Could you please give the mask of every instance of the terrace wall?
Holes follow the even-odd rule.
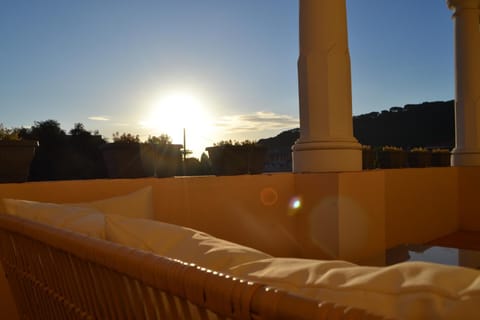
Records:
[[[195,228],[229,240],[258,248],[274,255],[319,258],[331,255],[355,261],[375,251],[403,243],[423,243],[460,229],[471,230],[480,230],[480,219],[476,215],[480,208],[476,195],[480,187],[480,170],[476,168],[427,168],[420,169],[376,170],[357,172],[313,174],[298,174],[286,173],[232,176],[185,177],[161,179],[149,178],[141,179],[87,180],[41,182],[14,184],[0,184],[0,198],[13,198],[62,203],[72,203],[96,200],[128,193],[149,185],[153,186],[154,206],[156,219]],[[292,206],[296,199],[298,208]]]

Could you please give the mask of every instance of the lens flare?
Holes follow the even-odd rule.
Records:
[[[294,199],[296,200],[292,201],[291,207],[294,209],[299,209],[301,207],[301,203],[300,199]]]
[[[302,201],[301,197],[297,196],[291,199],[289,203],[289,208],[288,212],[290,216],[296,215],[301,207],[302,207]]]
[[[263,189],[262,190],[260,194],[260,198],[263,205],[268,206],[273,206],[278,200],[278,195],[277,191],[274,188],[268,187]]]

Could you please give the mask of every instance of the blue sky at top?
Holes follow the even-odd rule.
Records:
[[[57,119],[67,131],[76,122],[82,122],[89,130],[97,129],[108,138],[116,131],[137,133],[144,137],[166,131],[178,141],[183,126],[194,126],[195,113],[179,112],[181,119],[169,119],[168,108],[152,113],[157,101],[173,92],[185,92],[199,101],[208,114],[208,128],[194,128],[195,147],[200,149],[224,138],[258,138],[271,136],[298,125],[298,109],[296,62],[298,55],[298,0],[247,0],[237,1],[215,0],[152,0],[130,1],[125,0],[83,1],[49,0],[0,0],[0,122],[8,126],[30,126],[35,121]],[[445,2],[437,0],[347,0],[349,35],[352,65],[353,113],[360,114],[419,102],[453,99],[453,24]],[[154,116],[166,119],[167,123],[158,121],[156,127],[141,125]]]

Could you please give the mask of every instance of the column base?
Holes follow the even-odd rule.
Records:
[[[451,165],[454,166],[480,166],[480,149],[477,148],[473,149],[462,149],[456,148],[452,151],[451,160]]]
[[[298,142],[292,147],[293,173],[310,173],[331,172],[354,171],[362,171],[362,152],[361,145],[355,141],[324,141],[320,142],[316,141],[314,142]]]

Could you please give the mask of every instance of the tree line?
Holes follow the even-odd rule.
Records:
[[[354,135],[361,144],[374,147],[389,146],[394,146],[406,149],[410,149],[415,147],[438,148],[443,148],[452,149],[455,144],[454,100],[448,101],[426,102],[419,104],[408,104],[403,107],[395,107],[379,112],[373,112],[353,117],[353,125]],[[259,140],[259,143],[263,144],[270,148],[288,147],[292,146],[299,137],[300,133],[298,128],[282,132],[275,137]]]
[[[29,181],[58,180],[98,179],[108,177],[107,171],[100,147],[108,142],[96,131],[87,131],[82,123],[76,123],[72,129],[67,132],[61,128],[60,123],[55,120],[47,120],[43,121],[35,121],[33,126],[29,128],[21,128],[16,131],[20,139],[37,140],[39,144],[30,167]],[[178,175],[200,175],[211,174],[212,170],[207,154],[202,154],[200,159],[190,157],[178,164]],[[172,143],[169,135],[161,135],[157,137],[149,137],[146,142],[155,144]],[[114,137],[114,141],[119,142],[130,140],[130,142],[140,142],[137,136],[125,134],[121,135],[117,133]]]
[[[455,139],[454,100],[449,101],[426,102],[419,104],[408,104],[403,107],[395,107],[379,112],[373,112],[353,117],[354,135],[362,145],[366,145],[374,147],[389,146],[396,146],[407,150],[415,147],[438,148],[445,148],[450,149],[454,147]],[[61,129],[59,121],[53,120],[37,121],[29,128],[21,128],[16,130],[19,138],[39,141],[39,145],[31,165],[29,181],[107,178],[107,173],[100,147],[108,142],[96,131],[87,131],[82,123],[76,123],[72,129],[67,132]],[[205,175],[212,174],[211,161],[205,153],[199,159],[191,157],[180,160],[178,175]],[[259,140],[258,143],[264,145],[271,150],[282,148],[288,151],[299,137],[299,128],[285,131],[274,137]],[[138,136],[117,133],[113,138],[117,141],[128,140],[139,142]],[[172,143],[167,135],[162,135],[158,137],[149,137],[148,143]]]

